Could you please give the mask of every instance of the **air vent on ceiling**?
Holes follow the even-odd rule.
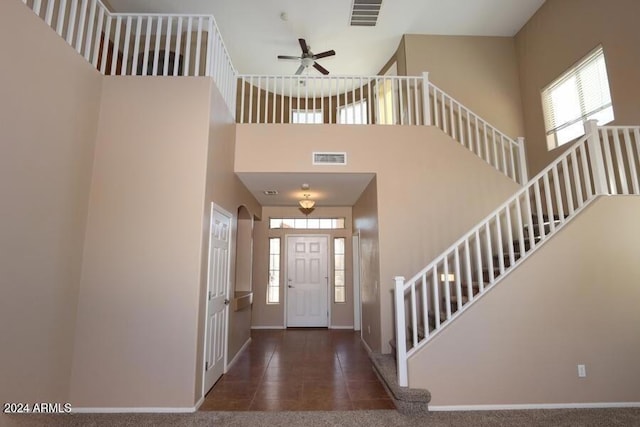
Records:
[[[313,152],[313,165],[347,165],[347,156],[346,152]]]
[[[277,195],[279,194],[277,190],[265,190],[262,192],[266,195],[270,196]]]
[[[380,12],[382,0],[353,0],[351,12],[350,23],[351,26],[375,26]]]

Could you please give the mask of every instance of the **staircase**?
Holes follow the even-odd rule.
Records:
[[[530,181],[524,187],[407,282],[402,276],[395,279],[396,341],[391,343],[396,355],[398,383],[401,387],[408,387],[407,359],[422,348],[490,290],[600,195],[640,195],[638,168],[640,164],[640,127],[598,127],[593,120],[586,125],[586,135],[575,143],[562,155]]]

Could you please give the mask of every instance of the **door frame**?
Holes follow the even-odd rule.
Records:
[[[354,323],[354,331],[360,331],[360,335],[362,335],[362,327],[361,278],[360,239],[360,232],[359,230],[354,234],[352,236],[352,255],[353,297],[354,301],[353,305]]]
[[[330,255],[333,251],[332,240],[330,234],[285,234],[284,237],[285,242],[284,249],[285,256],[284,269],[284,275],[282,281],[284,288],[284,329],[288,329],[288,281],[289,255],[289,237],[319,237],[327,239],[327,307],[328,311],[327,328],[331,330],[332,322],[332,295],[331,291],[333,282],[330,273],[333,269],[333,261]]]
[[[207,350],[208,320],[209,310],[208,297],[210,289],[210,272],[211,240],[211,234],[213,223],[214,211],[230,219],[229,226],[230,226],[229,235],[229,249],[227,259],[228,273],[226,290],[225,294],[225,298],[229,300],[231,279],[230,271],[231,263],[231,257],[234,235],[233,231],[235,217],[229,212],[214,202],[210,202],[208,238],[207,264],[207,272],[205,300],[204,332],[203,361],[201,368],[202,370],[202,398],[209,390],[205,390],[206,386],[206,372],[205,365]],[[223,360],[223,374],[227,372],[228,358],[229,319],[229,307],[228,303],[225,307],[224,319],[225,317]]]

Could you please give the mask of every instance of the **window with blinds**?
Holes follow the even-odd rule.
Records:
[[[604,125],[614,120],[614,116],[603,48],[600,46],[577,64],[553,82],[542,91],[542,99],[548,148],[550,150],[583,136],[585,132],[584,124],[587,120],[596,119],[599,125]]]

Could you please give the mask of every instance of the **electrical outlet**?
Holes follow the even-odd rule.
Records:
[[[583,364],[579,364],[577,365],[578,373],[578,377],[583,378],[587,377],[586,376],[586,366]]]

